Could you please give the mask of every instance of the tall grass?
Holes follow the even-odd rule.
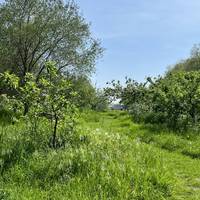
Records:
[[[107,128],[102,126],[105,122],[103,118],[97,113],[92,117],[87,112],[79,123],[79,131],[76,138],[76,144],[65,146],[67,147],[55,150],[47,148],[48,144],[48,127],[42,122],[38,132],[34,137],[30,129],[26,130],[25,126],[21,123],[1,129],[1,135],[3,134],[1,146],[1,162],[0,195],[1,199],[11,199],[15,200],[32,199],[63,199],[82,200],[117,199],[154,200],[167,199],[171,198],[173,189],[173,175],[166,168],[163,162],[163,154],[150,146],[142,143],[138,140],[131,140],[129,136],[117,131],[112,131],[108,132],[107,129],[112,123],[106,124]],[[123,122],[122,129],[128,125]],[[99,124],[99,128],[95,127],[95,123]]]

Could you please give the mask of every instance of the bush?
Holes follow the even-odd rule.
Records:
[[[184,131],[192,127],[194,129],[195,126],[198,131],[200,120],[200,72],[196,71],[186,72],[183,71],[179,72],[169,73],[164,77],[159,77],[152,79],[148,77],[146,83],[139,83],[131,79],[127,79],[125,87],[121,86],[119,82],[115,83],[114,81],[111,88],[107,88],[106,91],[108,95],[113,96],[120,99],[121,103],[125,105],[133,117],[133,119],[137,122],[153,123],[162,124],[166,125],[170,129],[178,131]]]

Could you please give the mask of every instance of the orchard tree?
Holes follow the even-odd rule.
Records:
[[[176,129],[186,129],[190,125],[195,126],[200,120],[200,111],[199,113],[200,107],[200,72],[196,71],[191,72],[182,72],[172,73],[165,77],[161,79],[157,80],[155,85],[152,89],[153,112],[158,114],[158,113],[162,114],[162,119],[163,117],[165,123],[171,128]]]
[[[72,133],[74,132],[75,126],[75,122],[77,115],[78,110],[74,103],[77,93],[73,89],[71,82],[61,75],[58,71],[54,62],[49,62],[45,64],[47,73],[40,78],[38,82],[35,82],[34,76],[29,73],[26,74],[25,79],[25,83],[22,87],[20,84],[20,79],[14,74],[8,72],[0,73],[0,86],[15,90],[18,95],[0,95],[0,110],[1,118],[9,119],[13,120],[13,118],[17,116],[18,118],[23,117],[23,106],[26,102],[29,106],[29,113],[25,117],[28,123],[32,123],[33,120],[34,124],[30,124],[35,127],[35,121],[39,122],[42,117],[48,120],[52,126],[50,143],[50,147],[57,148],[58,144],[58,136],[57,134],[59,126],[62,126]]]
[[[140,121],[142,116],[143,117],[144,117],[144,113],[147,113],[151,106],[151,98],[148,97],[149,95],[148,83],[151,82],[150,78],[144,83],[140,83],[136,81],[126,77],[125,84],[121,84],[120,81],[113,81],[109,83],[109,87],[105,88],[105,93],[109,96],[111,101],[121,100],[120,101],[120,103],[124,105],[127,110],[134,115],[134,120],[136,121]]]
[[[27,73],[33,73],[37,81],[45,70],[45,63],[50,60],[52,60],[56,62],[57,69],[61,72],[66,71],[80,74],[88,74],[92,72],[94,68],[95,60],[102,54],[102,49],[98,41],[91,36],[89,24],[86,23],[84,18],[80,14],[78,6],[72,1],[68,1],[65,3],[61,0],[5,0],[5,2],[0,5],[0,73],[8,70],[20,77],[22,84]]]
[[[40,97],[39,98],[41,111],[38,114],[45,117],[50,120],[53,125],[52,135],[51,142],[52,147],[56,149],[58,141],[57,138],[57,131],[58,127],[61,123],[64,127],[66,124],[69,131],[73,132],[75,127],[75,123],[77,111],[77,109],[74,102],[77,95],[77,94],[73,89],[72,83],[64,77],[59,74],[56,68],[56,67],[55,63],[49,62],[46,65],[47,70],[47,74],[40,79],[39,83],[39,87],[41,91]],[[34,114],[34,109],[33,112]]]

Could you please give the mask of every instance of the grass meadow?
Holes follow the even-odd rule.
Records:
[[[200,136],[197,134],[189,133],[181,134],[170,132],[155,126],[135,124],[126,112],[116,111],[98,112],[86,111],[82,113],[78,122],[78,129],[76,135],[69,136],[69,146],[55,150],[46,148],[48,135],[47,136],[49,126],[42,121],[38,131],[27,129],[23,122],[13,125],[1,125],[0,130],[1,137],[0,150],[0,168],[1,172],[0,183],[0,199],[5,200],[47,199],[52,200],[112,200],[162,200],[166,199],[189,200],[200,200]]]

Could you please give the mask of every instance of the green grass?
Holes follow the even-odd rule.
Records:
[[[146,144],[157,152],[162,153],[163,165],[171,175],[173,178],[170,180],[173,182],[173,186],[172,199],[188,199],[195,200],[200,199],[200,135],[197,133],[187,133],[181,134],[171,132],[167,130],[164,130],[158,127],[153,127],[149,125],[141,125],[133,123],[131,117],[124,112],[117,112],[113,111],[98,114],[100,119],[98,123],[93,122],[95,121],[90,120],[91,127],[99,126],[106,130],[121,133],[124,137],[124,135],[128,136],[130,141],[138,141],[143,144]]]
[[[200,137],[189,133],[183,136],[147,126],[134,124],[129,116],[125,112],[115,111],[104,112],[100,113],[88,111],[82,114],[78,126],[78,139],[76,145],[69,146],[64,149],[54,150],[44,148],[48,130],[44,123],[39,132],[34,137],[25,127],[23,123],[2,129],[0,133],[2,134],[0,148],[1,152],[0,165],[2,169],[0,181],[0,199],[23,200],[28,199],[33,200],[37,199],[74,200],[97,200],[106,199],[120,200],[124,199],[143,200],[162,200],[167,199],[171,200],[175,199],[180,200],[200,200],[200,162],[199,155]]]

